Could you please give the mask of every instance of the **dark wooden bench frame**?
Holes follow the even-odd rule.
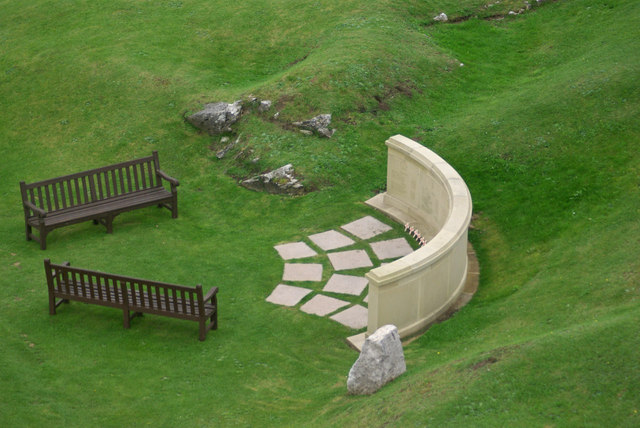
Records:
[[[165,283],[72,267],[68,262],[61,264],[52,264],[49,259],[45,259],[44,264],[49,294],[49,307],[50,315],[55,315],[59,306],[72,300],[122,309],[124,329],[128,329],[133,318],[144,313],[153,314],[199,322],[199,340],[204,341],[209,330],[216,330],[218,326],[218,310],[217,297],[218,287],[213,287],[204,297],[202,286],[190,287]]]
[[[179,181],[169,176],[160,169],[158,154],[155,150],[151,156],[64,176],[27,184],[23,180],[20,185],[25,221],[26,239],[38,241],[42,250],[46,249],[46,237],[49,232],[60,227],[91,220],[96,224],[100,223],[106,226],[107,233],[113,233],[112,221],[118,214],[140,208],[155,205],[171,210],[173,219],[178,217],[177,189]],[[170,184],[170,192],[163,185],[163,179]],[[39,236],[33,235],[33,228],[39,229]]]

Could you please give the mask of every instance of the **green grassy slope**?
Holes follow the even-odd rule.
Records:
[[[568,0],[549,2],[517,17],[486,21],[482,17],[506,13],[520,2],[505,1],[488,9],[483,1],[331,1],[314,3],[245,1],[235,4],[212,1],[52,1],[0,2],[0,424],[4,426],[118,426],[132,423],[159,426],[345,426],[497,426],[634,426],[640,423],[640,369],[636,352],[640,345],[640,187],[639,154],[640,7],[636,1]],[[418,140],[448,160],[468,182],[474,201],[474,229],[469,233],[481,263],[481,287],[469,306],[405,347],[408,372],[372,397],[346,396],[346,375],[356,356],[341,340],[355,332],[338,324],[263,302],[281,279],[283,263],[272,247],[341,225],[373,211],[361,203],[385,185],[386,138],[398,132]],[[116,217],[113,236],[88,223],[57,230],[50,235],[46,253],[25,240],[18,184],[144,155],[159,149],[163,169],[180,179],[180,219],[171,220],[167,210],[142,210]],[[54,317],[48,316],[42,258],[108,271],[179,283],[220,287],[221,325],[203,344],[197,341],[195,324],[148,316],[122,331],[118,311],[73,303]],[[208,101],[240,99],[250,94],[274,101],[281,121],[253,113],[237,124],[242,144],[223,162],[214,158],[219,139],[200,134],[181,118]],[[292,162],[313,192],[297,199],[260,194],[239,188],[230,174],[243,175]],[[284,130],[284,123],[331,111],[337,133],[328,141]],[[461,23],[433,24],[431,18],[442,11]],[[246,161],[232,159],[242,148],[254,154]],[[399,224],[388,236],[402,235]]]

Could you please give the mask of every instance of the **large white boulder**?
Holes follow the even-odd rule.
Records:
[[[360,355],[350,370],[347,382],[347,389],[350,394],[359,395],[373,394],[386,384],[407,371],[400,337],[396,325],[386,325],[381,327],[365,340]]]

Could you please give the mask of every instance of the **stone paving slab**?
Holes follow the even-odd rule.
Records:
[[[305,288],[279,284],[266,300],[271,303],[287,306],[294,306],[300,302],[305,296],[312,292],[312,290]]]
[[[342,307],[349,305],[349,302],[322,295],[317,295],[303,305],[300,309],[304,312],[320,316],[324,316],[337,310]]]
[[[344,275],[335,273],[331,277],[323,289],[323,291],[359,296],[368,285],[368,281],[366,278],[352,275]]]
[[[360,305],[356,305],[349,308],[330,317],[331,319],[340,323],[348,327],[355,329],[360,329],[366,327],[368,323],[368,309]]]
[[[312,235],[309,236],[309,239],[313,242],[320,248],[325,251],[331,250],[344,247],[351,245],[355,243],[352,239],[334,230],[330,230],[328,231]]]
[[[365,250],[349,250],[351,251],[336,252],[327,254],[330,261],[334,269],[338,271],[341,270],[354,269],[362,267],[372,267],[373,264]]]
[[[366,240],[392,229],[389,225],[383,223],[371,216],[367,216],[342,226],[341,228],[361,239]]]
[[[401,238],[394,239],[376,242],[370,244],[375,254],[380,260],[396,258],[404,256],[413,252],[413,249],[405,238],[401,237]]]
[[[304,258],[316,256],[317,252],[315,251],[304,242],[293,242],[295,243],[290,243],[278,245],[274,246],[274,247],[281,257],[285,260]]]
[[[289,263],[285,263],[283,275],[283,281],[321,281],[323,268],[322,264]]]

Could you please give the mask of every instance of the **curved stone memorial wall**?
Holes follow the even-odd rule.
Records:
[[[472,212],[472,202],[470,193],[464,181],[454,169],[434,152],[414,141],[401,135],[396,135],[387,140],[388,153],[387,190],[366,202],[402,224],[409,224],[428,240],[427,244],[400,259],[372,270],[366,275],[369,281],[368,322],[367,335],[373,334],[379,327],[389,324],[395,325],[403,338],[423,330],[451,307],[462,293],[467,277],[468,264],[467,245],[467,234]]]

